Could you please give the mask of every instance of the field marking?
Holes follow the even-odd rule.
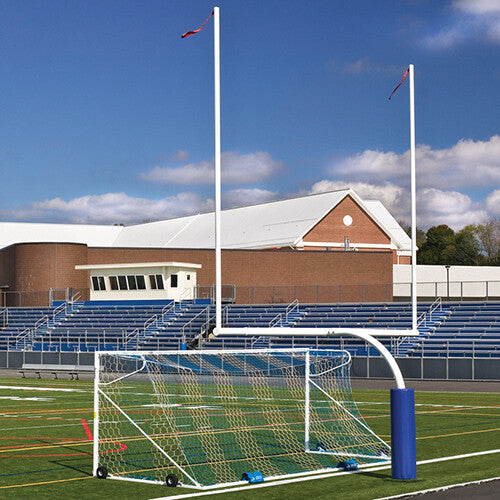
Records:
[[[72,478],[60,480],[44,481],[45,482],[32,483],[13,485],[4,486],[0,486],[0,489],[4,489],[17,488],[29,486],[36,486],[50,484],[82,480],[89,479],[93,479],[93,476],[86,476],[84,477]]]
[[[45,387],[23,386],[6,386],[0,385],[0,389],[24,390],[27,391],[48,391],[71,392],[90,392],[90,391],[79,389],[58,388],[52,387]]]
[[[330,477],[350,474],[354,474],[377,471],[391,468],[391,465],[384,465],[382,466],[376,466],[368,468],[351,471],[347,471],[335,472],[310,476],[286,479],[275,481],[271,483],[259,483],[250,485],[246,485],[238,487],[184,494],[165,497],[158,497],[150,500],[170,500],[188,498],[192,498],[202,496],[220,494],[257,488],[261,488],[298,482],[321,479]],[[473,457],[491,454],[500,453],[500,449],[496,449],[480,452],[439,458],[420,461],[417,462],[417,465],[424,465],[430,463]]]
[[[87,423],[85,419],[81,419],[81,422],[83,426],[87,436],[88,440],[91,441],[93,440],[92,434]]]
[[[471,431],[467,431],[459,433],[455,433],[439,435],[435,436],[426,436],[418,437],[415,439],[419,440],[437,438],[456,436],[460,436],[470,434],[483,433],[487,432],[500,431],[500,428],[496,428],[492,429],[487,429]]]
[[[23,415],[21,416],[38,414],[63,413],[71,413],[76,412],[93,413],[94,409],[92,408],[78,408],[76,409],[63,408],[59,409],[42,409],[34,410],[32,409],[24,411],[13,411],[15,410],[0,413],[0,416],[8,417],[11,416],[16,416]]]
[[[278,481],[271,483],[263,483],[248,485],[230,489],[205,491],[203,492],[184,494],[167,497],[159,497],[151,500],[170,500],[186,498],[191,498],[199,496],[213,495],[221,493],[266,487],[275,486],[281,484],[288,484],[294,482],[305,481],[331,477],[334,475],[342,475],[359,473],[364,472],[370,472],[387,469],[392,465],[384,465],[355,471],[344,471],[328,474],[324,474]],[[83,480],[93,479],[93,476],[84,476],[86,477],[69,478],[65,479],[23,484],[0,486],[0,489],[7,489],[34,486]],[[466,458],[497,453],[500,453],[500,449],[496,449],[464,455],[460,455],[427,460],[417,462],[417,465],[421,465],[434,462]]]
[[[462,483],[458,483],[429,489],[410,492],[393,496],[386,497],[382,497],[374,500],[388,500],[401,498],[405,498],[409,496],[414,496],[429,493],[446,491],[453,488],[462,487],[490,482],[497,480],[500,480],[500,476],[497,477],[468,482]]]
[[[19,427],[9,428],[3,428],[2,430],[3,432],[19,430],[45,429],[51,429],[57,427],[76,426],[80,426],[81,424],[80,422],[79,423],[75,423],[61,424],[54,425],[32,426]],[[76,420],[80,421],[80,419]],[[93,423],[90,424],[93,425]]]
[[[0,396],[0,400],[22,401],[41,401],[45,402],[50,401],[54,401],[54,398],[35,397],[31,397],[11,396]]]
[[[31,455],[23,454],[18,454],[18,452],[22,452],[36,450],[45,450],[51,448],[63,448],[68,445],[74,446],[79,446],[92,445],[92,439],[77,439],[65,440],[62,438],[57,438],[60,440],[55,442],[42,444],[14,445],[4,446],[0,447],[0,453],[16,453],[12,455],[3,455],[3,458],[33,458],[48,457],[71,456],[92,455],[92,452],[67,453],[61,454],[35,454]],[[126,444],[116,441],[108,441],[108,443],[119,445],[121,447],[111,450],[101,451],[100,454],[107,454],[114,453],[128,449]],[[2,437],[1,439],[7,440],[40,439],[44,440],[57,439],[52,437]]]

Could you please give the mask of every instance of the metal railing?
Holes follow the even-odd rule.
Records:
[[[6,308],[0,308],[0,328],[3,328],[7,326],[8,324],[8,308],[4,307]]]
[[[215,285],[196,285],[196,298],[201,299],[208,299],[214,302],[215,298]],[[235,303],[236,299],[236,286],[233,284],[222,284],[221,287],[222,302]]]
[[[29,327],[24,330],[16,336],[16,348],[29,349],[31,348],[36,338],[40,334],[39,330],[43,327],[48,326],[49,320],[49,316],[45,315],[36,321],[33,327]]]
[[[491,280],[465,281],[456,280],[452,281],[418,281],[417,288],[417,297],[429,299],[440,297],[444,300],[487,300],[498,300],[500,297],[500,281],[496,280]],[[394,283],[394,297],[405,298],[411,297],[411,282],[401,282],[399,283]]]
[[[61,319],[67,315],[67,302],[63,302],[53,310],[52,315],[52,326],[54,326]]]
[[[429,321],[432,321],[432,313],[437,310],[442,311],[442,301],[441,297],[437,297],[434,301],[430,306],[428,311],[423,312],[417,319],[417,328],[420,326],[427,327]]]

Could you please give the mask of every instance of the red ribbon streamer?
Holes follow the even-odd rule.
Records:
[[[402,84],[407,76],[409,71],[409,69],[407,69],[403,76],[401,81],[395,88],[392,92],[388,99],[390,101],[392,96]]]
[[[213,16],[214,12],[212,10],[212,12],[199,29],[188,31],[181,35],[181,38],[185,38],[192,35],[197,33],[201,31],[210,18]]]

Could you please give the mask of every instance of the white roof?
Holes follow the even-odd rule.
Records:
[[[195,269],[199,269],[203,266],[200,264],[181,262],[150,262],[148,263],[131,263],[109,264],[80,265],[76,265],[75,269],[81,270],[104,269],[127,269],[136,268],[167,267],[186,268]]]
[[[403,250],[411,248],[410,239],[396,221],[379,201],[363,201],[352,189],[347,189],[226,210],[221,212],[221,243],[223,248],[232,249],[251,249],[295,246],[324,217],[349,194],[375,221],[391,239],[392,247]],[[0,223],[0,249],[16,243],[33,242],[63,242],[84,243],[91,247],[180,248],[214,248],[214,212],[125,227],[119,226],[19,223]]]
[[[221,212],[221,244],[223,248],[269,248],[281,246],[293,245],[349,193],[354,193],[350,190],[342,190],[250,206],[226,210]],[[136,247],[151,246],[177,248],[214,248],[214,212],[194,216],[125,227],[115,241],[113,246]]]
[[[367,200],[363,202],[375,220],[387,230],[391,237],[391,242],[400,250],[406,250],[411,251],[411,239],[396,220],[379,200]]]

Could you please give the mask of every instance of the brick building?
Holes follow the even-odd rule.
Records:
[[[222,283],[235,286],[236,301],[241,303],[286,302],[298,297],[301,302],[369,301],[392,300],[393,263],[410,263],[410,239],[379,201],[364,201],[352,190],[343,190],[222,211]],[[68,288],[81,291],[86,299],[90,285],[89,270],[75,269],[75,266],[176,261],[200,264],[197,280],[199,287],[208,287],[214,283],[214,217],[211,213],[131,226],[107,226],[16,223],[0,223],[0,282],[4,303],[15,294],[44,293],[50,289],[58,290]]]

